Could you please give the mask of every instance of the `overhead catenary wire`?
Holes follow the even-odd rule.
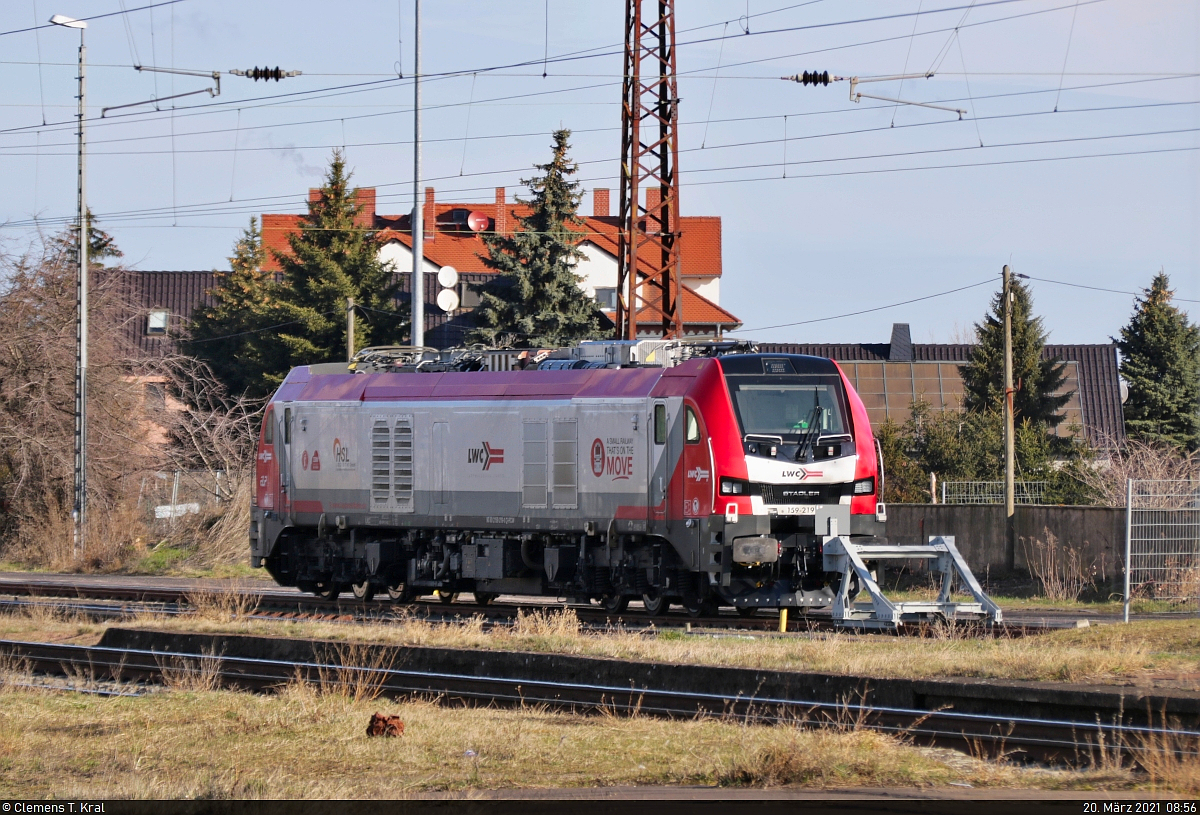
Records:
[[[1039,277],[1031,275],[1026,275],[1027,279],[1064,286],[1116,294],[1140,297],[1145,297],[1146,291],[1134,292],[1107,288]],[[1172,296],[1172,300],[1188,303],[1200,303],[1200,299],[1192,299]]]
[[[1061,156],[931,165],[855,170],[789,175],[787,180],[793,180],[896,173],[901,172],[1000,166],[1104,158],[1131,157],[1194,151],[1200,150],[1200,146],[1136,150]],[[165,217],[169,214],[169,207],[165,213],[160,209],[156,211],[124,216],[109,214],[104,215],[105,223],[121,225],[124,229],[139,228],[128,220],[146,220]],[[783,180],[778,175],[681,182],[681,186],[694,187],[726,184],[751,183]],[[194,217],[210,217],[222,214],[237,214],[236,210],[187,213]],[[71,223],[70,217],[40,219],[40,224]],[[7,229],[24,228],[32,224],[26,222],[11,222],[0,226]],[[228,226],[198,225],[190,228],[232,229],[236,227]],[[241,212],[258,213],[260,208],[243,208]],[[476,187],[464,191],[482,191],[492,189],[489,187]],[[608,179],[584,178],[580,182],[588,182]],[[148,225],[140,228],[164,228],[162,225]],[[767,168],[779,165],[756,165]],[[394,196],[399,200],[408,200],[401,196]],[[376,200],[387,200],[385,195]],[[292,227],[279,227],[286,230]]]
[[[508,172],[516,172],[516,170],[512,170],[514,171],[505,171]],[[181,138],[184,134],[179,134]],[[785,160],[785,168],[787,163]],[[785,142],[785,147],[786,145],[786,140]],[[542,134],[537,134],[540,135]],[[488,137],[483,137],[486,138]]]
[[[304,91],[267,95],[247,100],[222,100],[188,106],[189,115],[204,115],[212,113],[212,109],[241,103],[243,107],[256,107],[250,102],[263,102],[263,106],[275,106],[281,103],[268,101],[329,92],[333,95],[366,92],[397,81],[394,77],[389,79]],[[744,61],[734,65],[746,65],[880,43],[905,38],[906,34],[898,37],[888,37],[789,54]],[[422,75],[422,81],[453,78],[471,73],[490,73],[503,68],[522,67],[537,64],[536,60],[478,69],[464,69]],[[876,21],[913,16],[909,13],[848,20],[755,32],[755,34],[784,32]],[[972,23],[971,26],[985,25],[1073,8],[1066,5]],[[153,115],[154,111],[137,111],[110,118],[109,125],[120,124],[119,120]],[[610,86],[613,82],[596,85],[541,92],[540,93],[565,93]],[[1032,0],[991,0],[987,5],[1004,5],[1017,2],[1028,2]],[[36,125],[0,130],[0,134],[33,129]],[[715,41],[715,38],[678,43],[679,46]],[[566,55],[550,59],[550,62],[564,61],[581,57]],[[925,15],[965,8],[956,6],[945,9],[926,11]],[[1079,0],[1080,5],[1088,5],[1109,0]],[[612,51],[601,54],[592,54],[588,57],[611,56],[622,52]],[[919,36],[938,33],[953,29],[935,29],[923,33]],[[385,114],[368,114],[373,115],[395,115],[411,112],[398,110]],[[432,107],[438,108],[453,107],[463,103],[450,103]],[[539,93],[518,95],[520,97],[535,96]],[[686,77],[691,72],[680,72],[679,76]],[[61,130],[72,122],[62,122]],[[590,49],[576,54],[586,54]]]
[[[90,21],[137,12],[162,6],[173,5],[186,0],[160,0],[160,2],[152,3],[131,9],[122,9],[118,11],[81,17],[77,18],[81,21]],[[43,29],[51,28],[55,25],[47,23],[25,28],[0,32],[0,36],[31,32]]]
[[[1196,104],[1192,101],[1159,102],[1066,109],[1060,113],[1080,113],[1114,111]],[[856,113],[881,109],[882,105],[865,105],[846,109],[793,112],[785,115],[793,118]],[[1149,82],[1200,77],[1200,74],[1183,75],[1076,86],[1067,90],[1084,90]],[[489,134],[468,137],[470,141],[515,138],[544,138],[546,134],[542,129],[517,133]],[[92,139],[89,144],[106,144],[165,139],[169,138],[168,133],[113,139]],[[752,122],[778,118],[778,113],[720,118],[711,121],[718,123]],[[1048,115],[1052,111],[1035,110],[979,117],[983,121]],[[975,100],[1004,98],[1051,93],[1051,88],[976,96]],[[828,135],[849,135],[893,129],[887,126],[794,137],[798,139],[821,137]],[[411,144],[411,138],[350,144],[349,147],[372,147]],[[895,129],[914,127],[953,126],[953,121],[933,121],[899,125]],[[196,137],[231,132],[230,128],[213,128],[179,135]],[[619,130],[618,125],[605,127],[573,129],[573,133],[595,133]],[[464,137],[423,138],[423,143],[458,142]],[[322,144],[293,146],[288,149],[314,149],[327,150],[338,145]],[[0,149],[0,155],[23,155],[4,152],[34,145],[11,145]],[[760,142],[739,142],[713,146],[709,149],[765,143]],[[181,152],[222,152],[229,148],[200,148]],[[268,129],[283,125],[257,125],[239,129],[245,131]],[[71,147],[74,142],[51,142],[43,147]],[[964,97],[949,97],[934,101],[948,103],[964,101]],[[334,117],[300,124],[338,122],[342,118]],[[698,126],[702,121],[681,122],[680,127]],[[241,149],[246,150],[279,150],[274,146]],[[140,155],[148,152],[140,149],[133,154]],[[75,155],[72,151],[53,155]],[[107,154],[102,151],[91,151],[96,155]],[[699,148],[684,148],[684,151],[693,151]],[[352,120],[358,117],[345,117]]]
[[[920,18],[920,12],[923,5],[923,0],[919,0],[917,8],[917,12],[914,18],[912,31],[910,37],[903,68],[901,72],[901,77],[899,88],[896,95],[902,96],[904,81],[903,75],[908,74],[908,67],[917,28]],[[893,108],[891,124],[894,125],[896,115],[900,107],[900,103],[896,103]]]
[[[748,328],[742,328],[727,333],[731,335],[798,326],[846,318],[885,310],[941,297],[975,288],[995,282],[993,276],[983,280],[964,286],[903,301],[842,314],[809,319],[781,324]]]
[[[1054,110],[1057,111],[1063,82],[1065,77],[1069,54],[1073,37],[1073,33],[1078,11],[1078,1],[1073,11],[1063,62],[1062,71],[1060,75],[1059,90],[1055,100]]]

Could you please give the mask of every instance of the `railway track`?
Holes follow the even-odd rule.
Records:
[[[709,715],[742,722],[875,730],[905,737],[919,744],[949,747],[977,754],[1014,756],[1036,761],[1085,763],[1098,757],[1099,744],[1109,759],[1116,754],[1134,757],[1149,750],[1170,749],[1182,757],[1200,761],[1200,730],[1047,718],[1018,718],[947,710],[924,710],[794,698],[774,698],[557,681],[530,676],[501,678],[454,673],[349,664],[338,661],[294,661],[200,653],[0,640],[0,653],[12,664],[22,664],[30,671],[118,684],[107,687],[95,686],[94,693],[129,695],[130,683],[157,684],[189,677],[208,685],[265,693],[295,681],[366,688],[386,697],[435,697],[448,704],[519,706],[540,704],[556,710],[681,718]]]
[[[133,604],[125,615],[97,608],[96,614],[118,617],[138,612],[173,614],[204,602],[230,602],[231,592],[241,592],[241,603],[261,617],[293,616],[361,621],[392,619],[400,607],[430,622],[448,622],[480,614],[488,626],[512,625],[520,611],[573,609],[585,630],[603,630],[619,625],[625,630],[666,629],[734,630],[756,632],[777,632],[779,624],[778,614],[766,614],[756,617],[742,617],[733,613],[695,618],[680,611],[652,618],[638,613],[636,608],[621,614],[611,614],[595,606],[503,597],[488,606],[459,601],[451,603],[422,599],[402,607],[385,600],[358,601],[351,598],[331,601],[293,591],[215,585],[198,581],[190,586],[181,581],[165,584],[130,578],[102,583],[90,580],[69,583],[67,576],[52,578],[15,578],[7,575],[0,578],[0,594],[21,597],[59,598],[77,604],[80,611],[87,614],[86,600],[105,600]],[[1077,617],[1039,615],[1015,619],[996,626],[957,624],[961,630],[981,636],[1022,636],[1081,625]],[[787,632],[842,631],[827,615],[819,611],[812,613],[794,613],[788,621]],[[935,626],[906,626],[896,633],[921,636],[940,633],[944,630]]]

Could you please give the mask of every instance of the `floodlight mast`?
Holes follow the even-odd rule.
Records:
[[[50,17],[51,24],[80,30],[80,41],[78,63],[78,100],[77,241],[76,362],[75,393],[75,459],[73,511],[74,533],[73,547],[76,558],[84,551],[86,542],[87,492],[87,422],[86,418],[88,347],[88,226],[86,218],[86,51],[85,36],[87,22],[60,15]]]

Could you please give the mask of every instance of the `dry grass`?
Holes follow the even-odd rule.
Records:
[[[1158,676],[1195,677],[1200,673],[1200,627],[1190,620],[1156,620],[1062,631],[1025,638],[984,639],[964,636],[959,630],[946,630],[941,636],[919,638],[820,633],[783,638],[747,635],[717,637],[673,631],[633,631],[615,626],[603,632],[581,629],[573,611],[524,613],[513,627],[485,630],[479,615],[448,623],[426,621],[408,609],[393,620],[358,624],[299,621],[179,619],[147,619],[138,623],[146,627],[214,633],[238,633],[400,645],[541,652],[664,662],[819,672],[880,677],[971,677],[1076,682],[1144,681]]]
[[[220,691],[167,691],[138,698],[105,698],[13,690],[0,694],[0,796],[13,798],[56,797],[101,798],[398,798],[430,792],[583,786],[689,784],[917,787],[967,783],[977,787],[1097,787],[1095,773],[1033,772],[912,747],[898,739],[873,732],[752,725],[716,718],[681,721],[558,714],[539,709],[446,708],[431,701],[371,702],[293,682],[274,696]],[[397,715],[405,721],[405,735],[396,739],[368,739],[364,726],[374,711]],[[1108,776],[1101,786],[1128,787],[1138,778],[1128,770]]]
[[[170,689],[180,691],[207,692],[214,691],[221,687],[222,656],[212,650],[208,650],[196,658],[180,657],[158,658],[163,684]]]
[[[323,663],[316,670],[314,686],[318,693],[327,696],[338,696],[354,704],[371,702],[380,697],[384,689],[388,672],[393,666],[396,655],[359,643],[342,643],[325,647],[318,652],[318,662]],[[295,685],[302,679],[297,677]]]
[[[1196,795],[1200,792],[1200,739],[1182,735],[1163,718],[1161,732],[1150,735],[1140,740],[1139,746],[1144,748],[1138,758],[1138,764],[1148,777],[1151,788],[1168,790]]]
[[[1040,586],[1042,596],[1051,602],[1076,601],[1088,590],[1094,588],[1096,579],[1095,566],[1088,567],[1080,550],[1066,542],[1060,544],[1058,538],[1048,528],[1044,528],[1044,539],[1021,540],[1030,571]]]
[[[186,594],[185,601],[195,618],[219,622],[233,621],[254,613],[262,601],[253,588],[247,581],[236,581],[221,589],[207,590],[199,590]]]
[[[358,643],[555,653],[684,664],[711,665],[885,677],[972,677],[1093,683],[1169,681],[1180,687],[1196,686],[1200,670],[1200,626],[1193,620],[1144,620],[1125,625],[1105,625],[1022,638],[980,639],[963,635],[960,629],[947,629],[925,638],[818,633],[780,638],[770,635],[711,636],[674,631],[632,631],[617,626],[601,632],[581,628],[574,611],[522,613],[512,627],[486,630],[479,614],[448,623],[420,619],[410,607],[388,621],[356,623],[241,618],[238,593],[207,595],[199,612],[172,620],[148,615],[134,622],[139,627],[163,630],[321,639],[349,648]],[[50,604],[29,607],[16,614],[0,615],[0,638],[94,644],[105,627]]]

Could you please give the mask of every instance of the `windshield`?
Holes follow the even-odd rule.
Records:
[[[820,436],[848,433],[844,417],[841,381],[834,376],[727,376],[728,384],[743,435],[759,435],[778,436],[787,441],[794,441],[803,436]]]

